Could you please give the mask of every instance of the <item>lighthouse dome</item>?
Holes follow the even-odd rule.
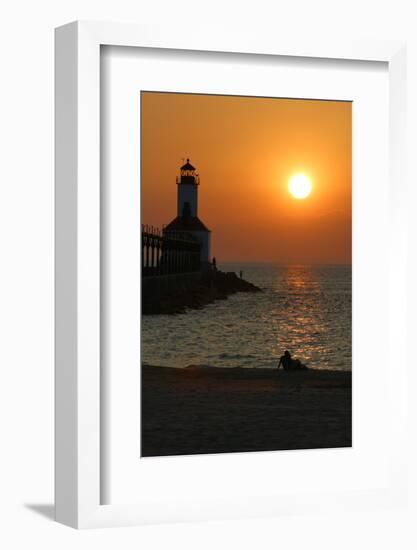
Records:
[[[183,171],[194,171],[197,169],[188,161],[191,160],[187,158],[187,162],[182,166],[181,166],[180,170]]]

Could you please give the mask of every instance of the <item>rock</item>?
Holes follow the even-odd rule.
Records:
[[[245,280],[240,278],[233,272],[225,273],[217,270],[202,273],[200,277],[189,277],[190,274],[178,275],[171,279],[169,284],[158,284],[157,280],[154,285],[147,284],[142,286],[142,314],[174,314],[183,313],[188,309],[199,309],[217,300],[224,299],[237,292],[261,292],[260,288]]]

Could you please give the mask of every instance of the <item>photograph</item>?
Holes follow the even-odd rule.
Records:
[[[140,113],[137,130],[140,135],[140,154],[141,240],[141,322],[139,338],[141,356],[141,400],[140,421],[141,458],[184,455],[344,448],[352,446],[352,101],[167,92],[139,91]]]

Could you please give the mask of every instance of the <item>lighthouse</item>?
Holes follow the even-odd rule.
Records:
[[[188,158],[186,163],[180,167],[180,175],[176,178],[177,190],[177,216],[164,229],[164,233],[174,232],[187,234],[191,236],[201,244],[201,252],[200,259],[203,266],[207,265],[210,261],[211,232],[198,217],[198,192],[200,184],[200,179],[195,167],[190,162]]]

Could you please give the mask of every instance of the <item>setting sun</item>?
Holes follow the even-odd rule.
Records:
[[[290,182],[289,180],[288,188],[292,196],[297,199],[304,199],[310,195],[312,188],[312,184],[310,178],[303,174],[298,174],[291,177]]]
[[[184,163],[181,159],[189,157],[191,164],[197,168],[200,176],[198,215],[212,232],[211,255],[225,261],[273,261],[291,264],[351,264],[351,250],[352,102],[244,97],[196,94],[142,92],[142,149],[142,223],[160,227],[169,222],[175,213],[177,187],[172,177]],[[289,188],[290,178],[299,175],[308,178],[308,193],[301,198],[296,186],[294,194]],[[250,238],[241,238],[249,230]]]

